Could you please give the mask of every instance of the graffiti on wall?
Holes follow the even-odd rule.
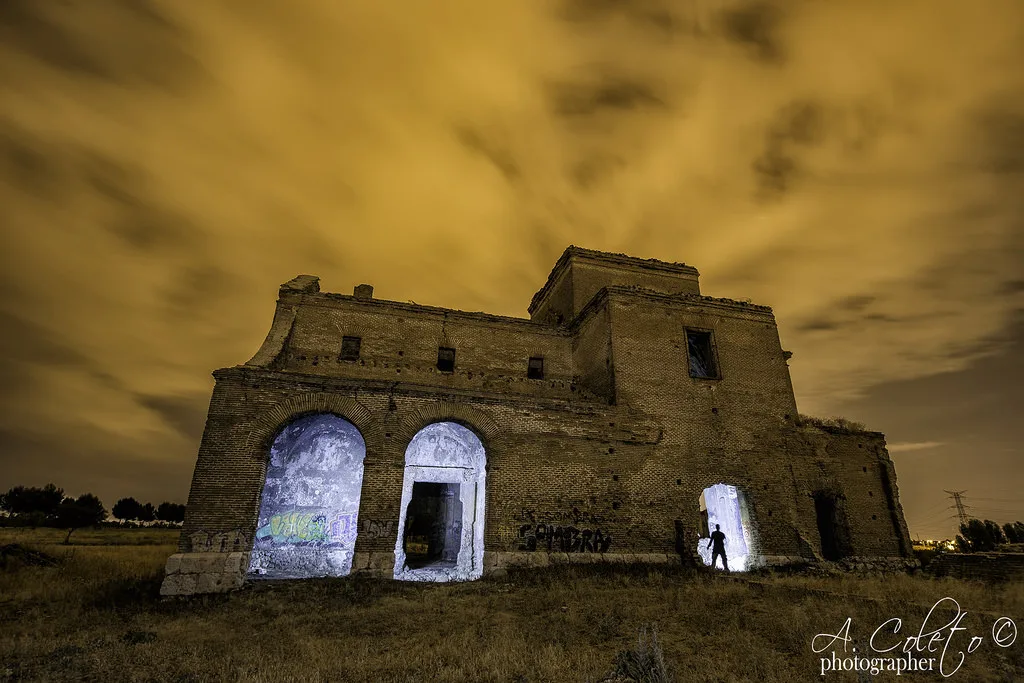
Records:
[[[374,539],[379,538],[389,538],[393,536],[395,532],[395,523],[393,520],[389,521],[384,521],[367,519],[360,522],[361,532],[368,538]]]
[[[357,534],[356,523],[357,513],[338,513],[332,517],[319,510],[291,510],[272,515],[266,524],[256,530],[256,539],[268,538],[277,543],[315,543],[352,544]]]
[[[532,552],[539,549],[551,552],[582,553],[590,552],[603,553],[608,550],[612,542],[611,534],[604,534],[601,529],[578,528],[574,526],[560,526],[541,524],[523,524],[519,529],[520,551]]]
[[[192,552],[240,552],[249,550],[248,535],[238,529],[216,532],[197,531],[189,534],[190,545]]]
[[[353,424],[335,415],[318,413],[301,417],[284,426],[271,444],[264,487],[262,492],[249,570],[250,575],[265,578],[305,578],[317,576],[344,576],[350,572],[357,527],[366,443]]]

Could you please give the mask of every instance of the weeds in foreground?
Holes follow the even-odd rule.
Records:
[[[651,624],[645,624],[640,627],[636,646],[632,649],[621,651],[616,658],[614,676],[623,677],[639,683],[675,683],[675,678],[670,673],[661,647],[658,641],[656,625]]]
[[[57,559],[52,566],[22,563],[0,571],[0,681],[347,681],[400,682],[600,681],[614,669],[617,680],[651,681],[732,680],[790,681],[817,678],[818,668],[809,646],[814,634],[839,627],[848,616],[863,627],[901,616],[907,629],[917,625],[926,610],[911,611],[910,604],[930,604],[949,594],[972,613],[962,625],[979,634],[992,625],[979,617],[976,610],[999,610],[1016,619],[1024,605],[1021,586],[986,587],[963,582],[903,576],[885,578],[757,576],[758,587],[701,572],[646,566],[568,565],[542,570],[510,571],[506,579],[457,584],[411,584],[358,577],[248,585],[234,594],[161,601],[158,594],[163,564],[176,546],[61,545],[20,538],[16,542]],[[998,651],[992,648],[969,656],[957,677],[962,680],[1024,680],[1024,647]],[[842,595],[893,596],[889,599],[863,600]],[[830,595],[800,592],[800,587],[830,590]],[[0,532],[0,546],[12,542]]]

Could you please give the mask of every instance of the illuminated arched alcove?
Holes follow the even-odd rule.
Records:
[[[482,577],[484,532],[486,457],[481,440],[469,429],[453,422],[440,422],[427,425],[415,435],[407,447],[395,559],[394,579],[444,582],[476,579]]]
[[[725,548],[729,569],[735,571],[743,571],[750,567],[753,542],[753,526],[745,496],[736,486],[720,483],[704,489],[699,500],[701,515],[701,536],[698,541],[698,552],[706,566],[711,566],[713,557],[713,548],[709,547],[710,535],[719,526],[721,532],[725,534]],[[721,566],[721,560],[717,560],[716,566]]]
[[[350,573],[356,537],[366,444],[357,428],[346,420],[332,414],[321,413],[302,417],[284,427],[271,444],[266,480],[263,490],[249,569],[249,577],[269,579],[345,576]]]

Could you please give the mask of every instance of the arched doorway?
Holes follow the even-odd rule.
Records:
[[[432,581],[454,581],[478,579],[482,574],[486,463],[485,449],[476,434],[468,428],[453,422],[440,422],[427,425],[413,437],[406,450],[404,479],[395,554],[394,578],[401,580]]]
[[[744,493],[735,486],[720,483],[704,489],[699,499],[701,527],[698,543],[698,552],[706,566],[712,566],[713,550],[709,545],[710,535],[718,524],[721,532],[725,534],[725,550],[730,570],[743,571],[749,567],[752,543],[752,524]]]
[[[301,417],[281,429],[271,446],[248,574],[252,578],[271,579],[346,576],[351,570],[357,528],[365,452],[365,443],[357,428],[351,422],[332,414],[321,413]]]

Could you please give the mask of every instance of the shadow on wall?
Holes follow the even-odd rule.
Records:
[[[356,427],[346,420],[331,414],[315,414],[299,418],[282,429],[271,446],[268,466],[248,573],[250,578],[276,579],[344,576],[350,574],[357,531],[365,452],[364,440]]]
[[[820,535],[822,556],[825,560],[836,561],[853,554],[852,544],[845,506],[845,496],[835,490],[819,490],[813,493],[818,531]]]

